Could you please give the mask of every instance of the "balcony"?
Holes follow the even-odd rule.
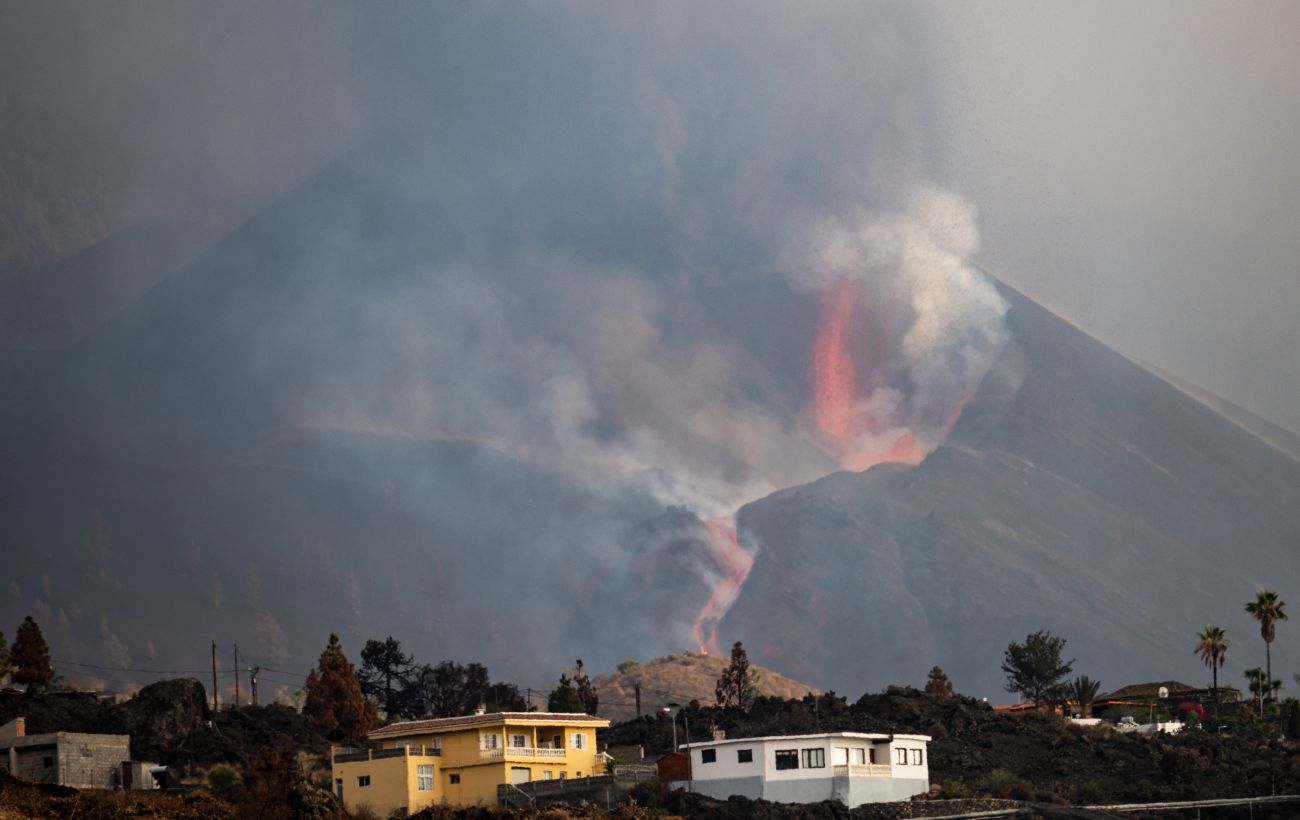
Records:
[[[337,748],[333,750],[332,761],[337,764],[342,763],[359,762],[397,757],[436,757],[441,756],[441,750],[436,748],[402,746],[391,749],[363,749]]]
[[[888,764],[856,764],[834,765],[832,773],[834,777],[892,777],[892,766]]]
[[[500,759],[504,757],[514,759],[564,759],[566,755],[566,750],[562,748],[541,748],[512,746],[503,748],[480,748],[480,759]]]

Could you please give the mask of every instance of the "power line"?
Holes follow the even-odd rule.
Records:
[[[133,672],[165,675],[180,674],[191,674],[195,675],[206,674],[209,670],[205,669],[195,670],[166,670],[107,666],[57,659],[51,659],[52,664],[89,668],[102,671],[119,672]],[[232,674],[233,670],[222,672],[220,674]]]

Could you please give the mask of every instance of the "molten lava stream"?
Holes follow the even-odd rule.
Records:
[[[838,287],[826,293],[823,297],[813,355],[814,381],[815,388],[814,407],[816,423],[825,434],[835,440],[845,442],[854,438],[862,431],[856,418],[857,382],[856,366],[849,348],[857,297],[854,280],[844,279]]]
[[[753,557],[740,546],[733,516],[720,516],[704,522],[710,538],[712,557],[724,576],[716,584],[709,599],[694,622],[694,636],[701,652],[719,654],[717,628],[720,621],[734,602],[749,573],[753,563]]]

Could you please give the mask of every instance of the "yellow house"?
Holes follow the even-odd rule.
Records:
[[[596,751],[595,730],[610,725],[606,719],[583,714],[532,712],[502,712],[397,723],[372,731],[368,736],[374,747],[367,750],[337,749],[333,755],[332,768],[335,791],[350,812],[366,806],[381,816],[403,812],[412,813],[434,804],[457,806],[497,805],[497,785],[538,780],[583,778],[602,773]]]

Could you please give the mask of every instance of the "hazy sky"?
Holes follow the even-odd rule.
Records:
[[[1300,15],[1297,3],[1090,2],[1078,5],[991,0],[898,7],[898,29],[868,44],[875,53],[892,42],[892,59],[817,64],[817,56],[853,53],[844,43],[826,43],[826,18],[856,16],[852,5],[818,4],[811,13],[773,6],[735,6],[698,21],[689,4],[663,3],[647,14],[637,5],[560,3],[591,24],[537,35],[619,49],[636,41],[637,26],[654,28],[647,40],[669,51],[656,70],[665,83],[701,87],[725,65],[711,63],[707,48],[764,48],[763,31],[781,32],[783,50],[772,58],[790,65],[789,101],[800,93],[811,110],[792,103],[771,120],[753,119],[773,135],[734,149],[780,152],[798,130],[777,131],[787,119],[810,115],[824,122],[827,106],[853,98],[853,87],[881,82],[876,66],[893,66],[885,78],[921,111],[915,149],[926,176],[965,196],[977,210],[982,242],[973,258],[1127,354],[1152,362],[1294,430],[1300,430],[1300,324],[1291,315],[1300,301],[1300,165],[1293,154],[1300,141],[1300,51],[1293,46]],[[0,60],[6,87],[36,101],[83,133],[87,148],[103,152],[120,176],[118,222],[166,212],[224,230],[288,190],[373,128],[377,111],[392,117],[419,87],[396,82],[401,62],[445,50],[439,31],[474,37],[475,8],[439,12],[457,18],[453,26],[430,25],[428,9],[385,6],[384,12],[307,4],[42,4],[6,1],[0,4]],[[807,95],[804,72],[837,79],[823,98]],[[485,37],[479,60],[513,47],[510,36]],[[780,83],[785,71],[778,63],[751,83]],[[669,127],[655,135],[657,150],[671,152],[674,135]],[[895,114],[844,108],[844,121]],[[652,105],[656,91],[641,85],[639,104]],[[821,134],[841,160],[852,152]],[[502,18],[501,8],[489,2],[486,17]],[[863,27],[852,24],[843,37],[862,36]]]
[[[968,196],[978,208],[983,244],[977,260],[1123,352],[1156,364],[1295,431],[1300,429],[1300,324],[1294,317],[1300,302],[1300,122],[1300,51],[1294,46],[1300,13],[1297,3],[1123,2],[1045,3],[993,0],[983,2],[931,4],[926,14],[937,117],[931,128],[943,181]]]

